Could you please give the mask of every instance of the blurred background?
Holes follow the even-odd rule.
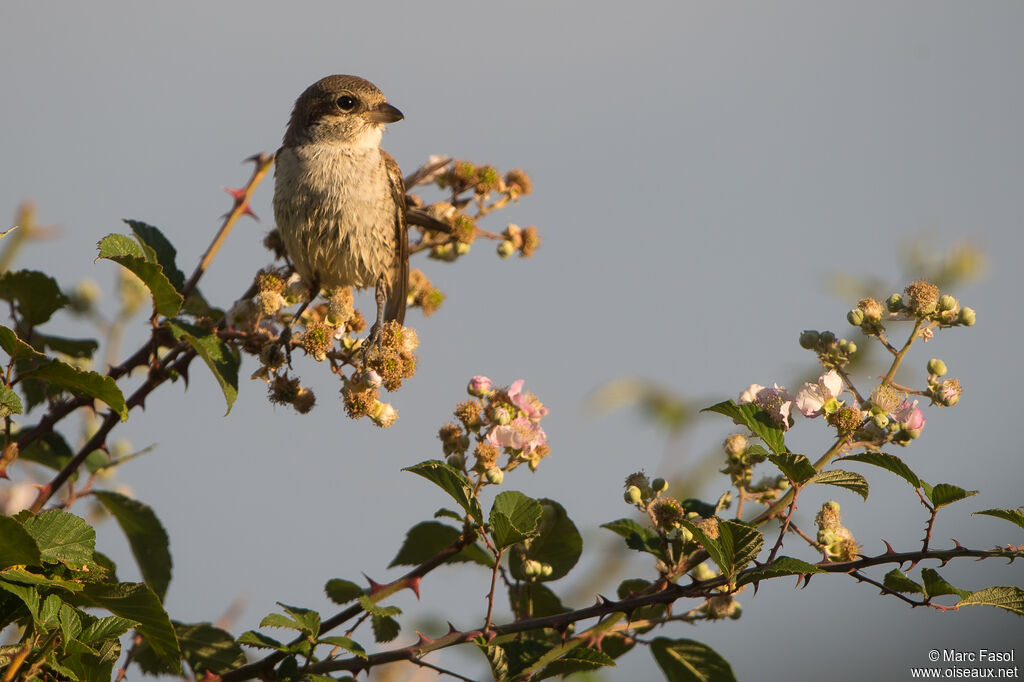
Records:
[[[247,180],[246,156],[277,149],[295,96],[324,74],[354,73],[374,81],[407,118],[389,128],[383,143],[408,173],[436,153],[529,172],[535,192],[481,224],[498,233],[509,223],[536,224],[545,242],[532,260],[499,260],[487,241],[453,265],[417,259],[448,300],[434,317],[409,316],[420,337],[418,373],[391,399],[401,418],[387,431],[345,418],[337,387],[302,356],[295,366],[319,395],[317,408],[306,417],[268,403],[247,357],[237,403],[228,417],[216,382],[200,367],[189,384],[163,387],[115,435],[152,452],[122,467],[115,482],[154,508],[170,534],[175,573],[165,605],[178,621],[216,620],[230,610],[234,634],[255,627],[276,601],[333,611],[321,588],[330,577],[385,580],[401,572],[386,569],[408,528],[448,503],[442,492],[400,468],[442,455],[436,436],[475,373],[505,385],[519,378],[552,409],[544,424],[553,453],[534,475],[518,469],[503,487],[561,501],[585,537],[584,562],[554,588],[569,606],[585,606],[627,577],[651,577],[653,568],[598,524],[631,514],[621,499],[623,477],[640,469],[672,480],[671,494],[715,500],[729,483],[716,470],[729,421],[705,414],[668,429],[637,403],[700,408],[736,396],[751,383],[798,385],[819,373],[796,339],[802,329],[829,329],[869,347],[844,316],[864,290],[885,297],[919,275],[945,273],[948,291],[978,311],[976,327],[946,331],[910,355],[901,382],[923,386],[927,359],[941,357],[965,388],[956,409],[926,408],[926,430],[901,456],[922,478],[982,492],[940,513],[934,536],[937,546],[1020,544],[1020,529],[971,511],[1022,505],[1016,394],[1024,374],[1019,357],[1024,158],[1023,6],[1016,2],[815,2],[514,4],[189,2],[121,3],[8,3],[0,13],[0,140],[0,216],[5,224],[29,198],[54,238],[27,245],[16,266],[47,270],[68,290],[87,277],[102,285],[105,310],[116,311],[117,265],[94,261],[96,242],[131,217],[156,225],[174,242],[180,267],[190,273],[231,204],[221,189]],[[740,620],[667,628],[661,635],[699,639],[730,660],[738,679],[906,679],[931,649],[1021,649],[1020,622],[1009,612],[978,607],[951,614],[917,609],[842,576],[817,578],[801,591],[788,578],[740,595]],[[927,514],[905,482],[880,470],[849,464],[872,481],[870,505],[843,489],[808,489],[795,519],[807,529],[819,504],[834,497],[866,553],[918,548]],[[462,629],[482,623],[489,574],[466,566],[435,572],[424,581],[422,603],[400,594],[406,628],[394,645],[408,644],[414,627],[435,635],[446,617]],[[269,178],[252,203],[262,222],[240,222],[201,284],[207,299],[226,308],[270,259],[260,242],[273,221]],[[948,565],[941,575],[961,589],[1022,582],[1019,566],[992,561]],[[815,458],[828,444],[822,424],[802,421],[787,436],[791,448]],[[98,545],[118,562],[122,580],[138,576],[119,528],[105,524]],[[648,653],[636,649],[602,679],[659,678]],[[485,677],[484,659],[470,651],[430,659]],[[134,349],[146,327],[142,318],[127,330],[123,349]],[[881,369],[868,363],[852,377],[866,390]],[[378,679],[433,678],[404,665]],[[63,316],[51,328],[86,334],[89,327]],[[815,561],[812,551],[791,541],[785,551]]]

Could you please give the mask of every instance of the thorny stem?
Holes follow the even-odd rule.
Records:
[[[928,551],[931,536],[935,520],[938,512],[938,508],[930,504],[924,496],[920,488],[915,489],[923,505],[929,511],[929,518],[926,527],[926,533],[922,543],[922,551]]]
[[[796,500],[802,487],[794,484],[793,489],[793,495],[789,505],[787,514],[781,525],[780,532],[775,544],[772,549],[768,558],[767,563],[772,563],[783,543],[784,536],[789,528],[793,514],[796,508]]]
[[[490,631],[492,620],[494,600],[498,571],[503,552],[502,548],[497,550],[495,557],[495,563],[492,572],[490,589],[487,595],[487,611],[483,631],[486,632]]]
[[[430,663],[420,658],[415,657],[410,659],[410,662],[416,665],[434,670],[443,675],[447,675],[459,680],[466,682],[476,682],[473,678],[465,677],[453,671]]]

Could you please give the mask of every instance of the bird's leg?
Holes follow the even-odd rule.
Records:
[[[291,342],[292,332],[292,325],[295,321],[300,319],[303,313],[316,298],[319,294],[320,290],[319,282],[314,280],[310,288],[310,294],[302,304],[294,315],[291,322],[285,326],[279,337],[278,343],[284,347],[288,367],[291,368],[291,352],[292,346]]]
[[[386,302],[386,281],[383,273],[378,278],[375,288],[375,300],[377,309],[375,322],[372,326],[365,342],[363,349],[363,357],[365,366],[367,350],[371,347],[379,347],[381,342],[384,313]]]

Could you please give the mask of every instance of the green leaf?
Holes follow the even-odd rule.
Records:
[[[548,664],[538,673],[530,677],[531,681],[547,679],[552,677],[586,671],[596,670],[603,667],[615,666],[615,660],[599,650],[590,648],[577,647],[567,651],[564,655]]]
[[[743,569],[757,556],[764,544],[764,537],[754,526],[735,520],[719,521],[719,541],[724,553],[730,557],[731,566],[729,571],[730,575]]]
[[[400,624],[394,619],[387,616],[379,616],[375,615],[370,619],[376,642],[381,643],[389,642],[395,639],[400,632]]]
[[[143,222],[129,219],[123,221],[131,227],[137,239],[145,250],[148,261],[160,263],[164,273],[178,293],[183,289],[185,282],[184,274],[177,267],[175,261],[177,253],[175,248],[159,229]]]
[[[62,469],[72,459],[74,454],[61,435],[53,431],[43,434],[19,453],[19,458],[25,460],[34,462],[58,471]],[[34,430],[36,426],[25,426],[21,428],[25,432]]]
[[[29,571],[21,567],[12,567],[0,572],[0,579],[16,583],[54,589],[61,589],[72,593],[82,591],[84,584],[80,581],[68,580],[60,577],[35,573]]]
[[[37,348],[44,349],[49,349],[77,359],[90,358],[98,348],[98,342],[93,339],[73,339],[42,334],[37,331],[33,333],[33,341]]]
[[[731,557],[724,551],[718,539],[710,537],[705,531],[687,519],[683,519],[679,522],[683,527],[690,531],[697,543],[703,547],[723,575],[731,575]]]
[[[814,467],[805,455],[787,452],[779,454],[766,454],[767,458],[777,466],[791,481],[797,485],[803,485],[816,474]]]
[[[41,564],[41,558],[40,549],[30,533],[12,517],[0,515],[0,571],[12,566],[25,565],[37,566]]]
[[[342,648],[360,658],[364,659],[368,658],[366,651],[362,646],[350,638],[342,636],[328,636],[317,639],[317,643]]]
[[[330,600],[337,604],[344,604],[355,599],[363,594],[363,589],[355,583],[347,580],[339,579],[330,579],[325,586],[325,591]]]
[[[496,495],[489,517],[489,523],[493,539],[499,549],[503,549],[527,539],[537,534],[537,526],[542,514],[541,506],[537,501],[517,491],[506,491]]]
[[[138,625],[137,621],[116,616],[107,616],[94,621],[82,630],[77,639],[87,644],[101,642],[105,640],[119,637]]]
[[[421,476],[436,484],[449,494],[478,525],[483,525],[483,513],[478,499],[473,495],[471,483],[464,473],[439,460],[427,460],[416,465],[401,469]]]
[[[884,452],[868,452],[850,455],[840,458],[842,460],[856,461],[870,464],[887,470],[899,476],[916,488],[922,487],[920,480],[917,475],[898,457]]]
[[[938,596],[949,595],[955,595],[963,598],[969,595],[970,591],[956,588],[942,578],[934,569],[928,568],[923,568],[921,572],[926,596],[930,599]]]
[[[4,385],[0,385],[0,418],[6,418],[13,414],[20,414],[24,411],[21,400],[17,393]]]
[[[42,629],[49,630],[56,628],[59,624],[59,613],[63,602],[56,594],[48,594],[43,600],[41,606],[37,625]]]
[[[258,632],[250,630],[242,634],[237,640],[239,644],[261,649],[265,649],[286,650],[286,647],[280,642],[268,636]]]
[[[48,321],[54,312],[67,305],[68,301],[53,278],[39,271],[21,270],[4,272],[0,277],[0,299],[12,302],[19,317],[30,326],[38,326]]]
[[[446,517],[451,518],[461,523],[464,516],[452,510],[445,508],[441,508],[433,514],[433,518],[437,519]]]
[[[115,615],[139,622],[137,630],[145,639],[160,662],[173,671],[180,672],[181,653],[173,627],[157,596],[150,587],[143,583],[122,583],[114,585],[99,583],[91,583],[86,585],[82,594],[93,604],[106,609]]]
[[[701,410],[703,412],[712,412],[724,415],[729,417],[739,424],[744,425],[763,441],[774,453],[779,454],[786,452],[783,429],[779,427],[767,412],[752,404],[737,405],[734,401],[728,400]]]
[[[151,508],[142,503],[115,492],[105,491],[95,491],[94,495],[115,518],[128,540],[133,554],[145,582],[150,585],[162,602],[170,581],[172,564],[167,533]]]
[[[1019,526],[1024,528],[1024,508],[1016,509],[991,509],[974,512],[973,515],[987,515],[1006,520]]]
[[[968,491],[955,485],[942,483],[929,488],[924,488],[926,495],[936,509],[945,506],[974,495],[979,491]]]
[[[712,649],[702,643],[687,639],[674,640],[658,636],[651,643],[650,648],[655,659],[668,682],[737,682],[728,662]]]
[[[38,620],[40,605],[40,597],[39,592],[35,586],[17,584],[0,580],[0,589],[12,594],[20,600],[25,605],[34,621]]]
[[[317,611],[300,607],[292,606],[279,602],[278,603],[285,611],[289,615],[299,624],[301,629],[304,633],[314,637],[319,634],[321,619]]]
[[[68,391],[78,396],[85,396],[101,400],[113,409],[124,422],[127,418],[128,412],[123,395],[113,378],[91,371],[84,371],[57,360],[49,360],[35,369],[22,373],[22,378],[44,381],[57,388]]]
[[[769,564],[753,568],[743,573],[736,582],[739,586],[763,580],[792,575],[806,575],[827,572],[817,566],[801,560],[786,556],[781,556]]]
[[[840,470],[828,470],[818,473],[808,480],[808,484],[824,484],[836,486],[844,488],[861,495],[863,499],[867,499],[869,491],[869,486],[867,480],[861,475],[857,473]]]
[[[93,556],[95,545],[95,530],[82,519],[70,513],[57,509],[52,509],[27,518],[24,522],[24,528],[31,534],[39,548],[42,561],[46,563],[61,563],[76,571],[91,570],[95,563]]]
[[[30,345],[23,340],[11,329],[0,324],[0,346],[12,359],[28,361],[47,362],[51,360],[46,355],[38,352]]]
[[[544,617],[563,613],[569,610],[561,602],[557,595],[541,582],[528,583],[518,582],[509,587],[509,593],[510,605],[513,611],[527,617]]]
[[[171,317],[177,314],[183,302],[183,298],[178,292],[152,253],[148,254],[139,243],[129,237],[119,234],[110,234],[98,243],[99,258],[111,260],[121,265],[137,276],[147,287],[152,295],[154,311],[160,315]]]
[[[461,535],[460,531],[443,523],[432,521],[426,521],[418,524],[408,531],[402,546],[387,568],[402,565],[418,565],[431,558],[457,541]],[[465,548],[457,554],[448,559],[446,563],[473,562],[489,567],[493,567],[493,557],[474,543]]]
[[[483,638],[479,638],[473,642],[477,645],[478,650],[483,654],[489,665],[491,670],[493,679],[497,681],[503,681],[508,679],[509,669],[509,663],[507,654],[504,648],[500,646],[486,644]]]
[[[164,322],[176,339],[186,341],[204,361],[220,386],[228,407],[226,414],[230,412],[238,393],[238,371],[241,360],[237,350],[223,342],[217,335],[179,320]]]
[[[223,630],[207,623],[191,624],[173,623],[183,655],[197,677],[207,672],[222,673],[246,663],[245,653],[230,634]]]
[[[577,564],[582,552],[583,542],[578,530],[567,514],[564,508],[556,501],[546,498],[536,500],[540,505],[542,513],[537,535],[525,543],[526,547],[517,544],[509,556],[509,567],[512,574],[516,579],[522,580],[526,577],[523,569],[525,561],[534,560],[552,567],[551,574],[538,579],[546,582],[553,581],[565,576]]]
[[[657,532],[652,529],[643,526],[630,519],[625,518],[600,525],[601,527],[612,531],[625,539],[627,547],[637,551],[649,553],[661,559],[666,559],[664,544]]]
[[[959,602],[958,606],[983,605],[991,606],[1005,609],[1020,616],[1024,616],[1024,589],[1016,586],[994,586],[968,594]]]
[[[82,633],[82,617],[86,615],[77,609],[67,604],[63,604],[60,611],[59,619],[63,636],[66,640],[77,639]]]
[[[303,634],[303,626],[294,619],[286,615],[279,613],[270,613],[261,620],[259,627],[264,628],[278,628],[294,630]],[[304,634],[312,634],[310,631]]]
[[[883,584],[886,588],[899,593],[908,594],[925,594],[925,588],[921,585],[911,579],[899,569],[894,568],[885,575],[883,579]]]
[[[384,606],[377,603],[367,595],[362,595],[357,599],[364,610],[374,616],[380,616],[385,617],[399,615],[401,614],[401,609],[394,606]]]

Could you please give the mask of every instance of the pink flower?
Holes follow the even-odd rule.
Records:
[[[909,401],[905,400],[893,412],[891,416],[895,421],[899,422],[905,430],[920,432],[925,424],[926,420],[922,410],[917,407],[918,402],[916,399],[912,405]]]
[[[495,426],[487,433],[487,442],[497,447],[507,447],[514,450],[519,450],[526,454],[530,453],[539,446],[546,444],[546,434],[539,424],[525,417],[518,417],[509,424]]]
[[[775,422],[784,430],[788,430],[791,422],[790,412],[793,404],[793,397],[786,391],[785,387],[780,387],[776,383],[772,389],[756,384],[751,384],[739,397],[739,404],[752,403],[769,413]]]
[[[836,370],[832,370],[820,376],[816,384],[805,383],[794,400],[796,406],[804,416],[814,418],[821,415],[823,411],[829,413],[839,406],[836,400],[843,390],[843,384],[842,379]]]
[[[521,391],[525,381],[521,379],[512,383],[506,391],[511,402],[517,407],[532,421],[538,421],[549,413],[548,408],[541,403],[533,393]]]

